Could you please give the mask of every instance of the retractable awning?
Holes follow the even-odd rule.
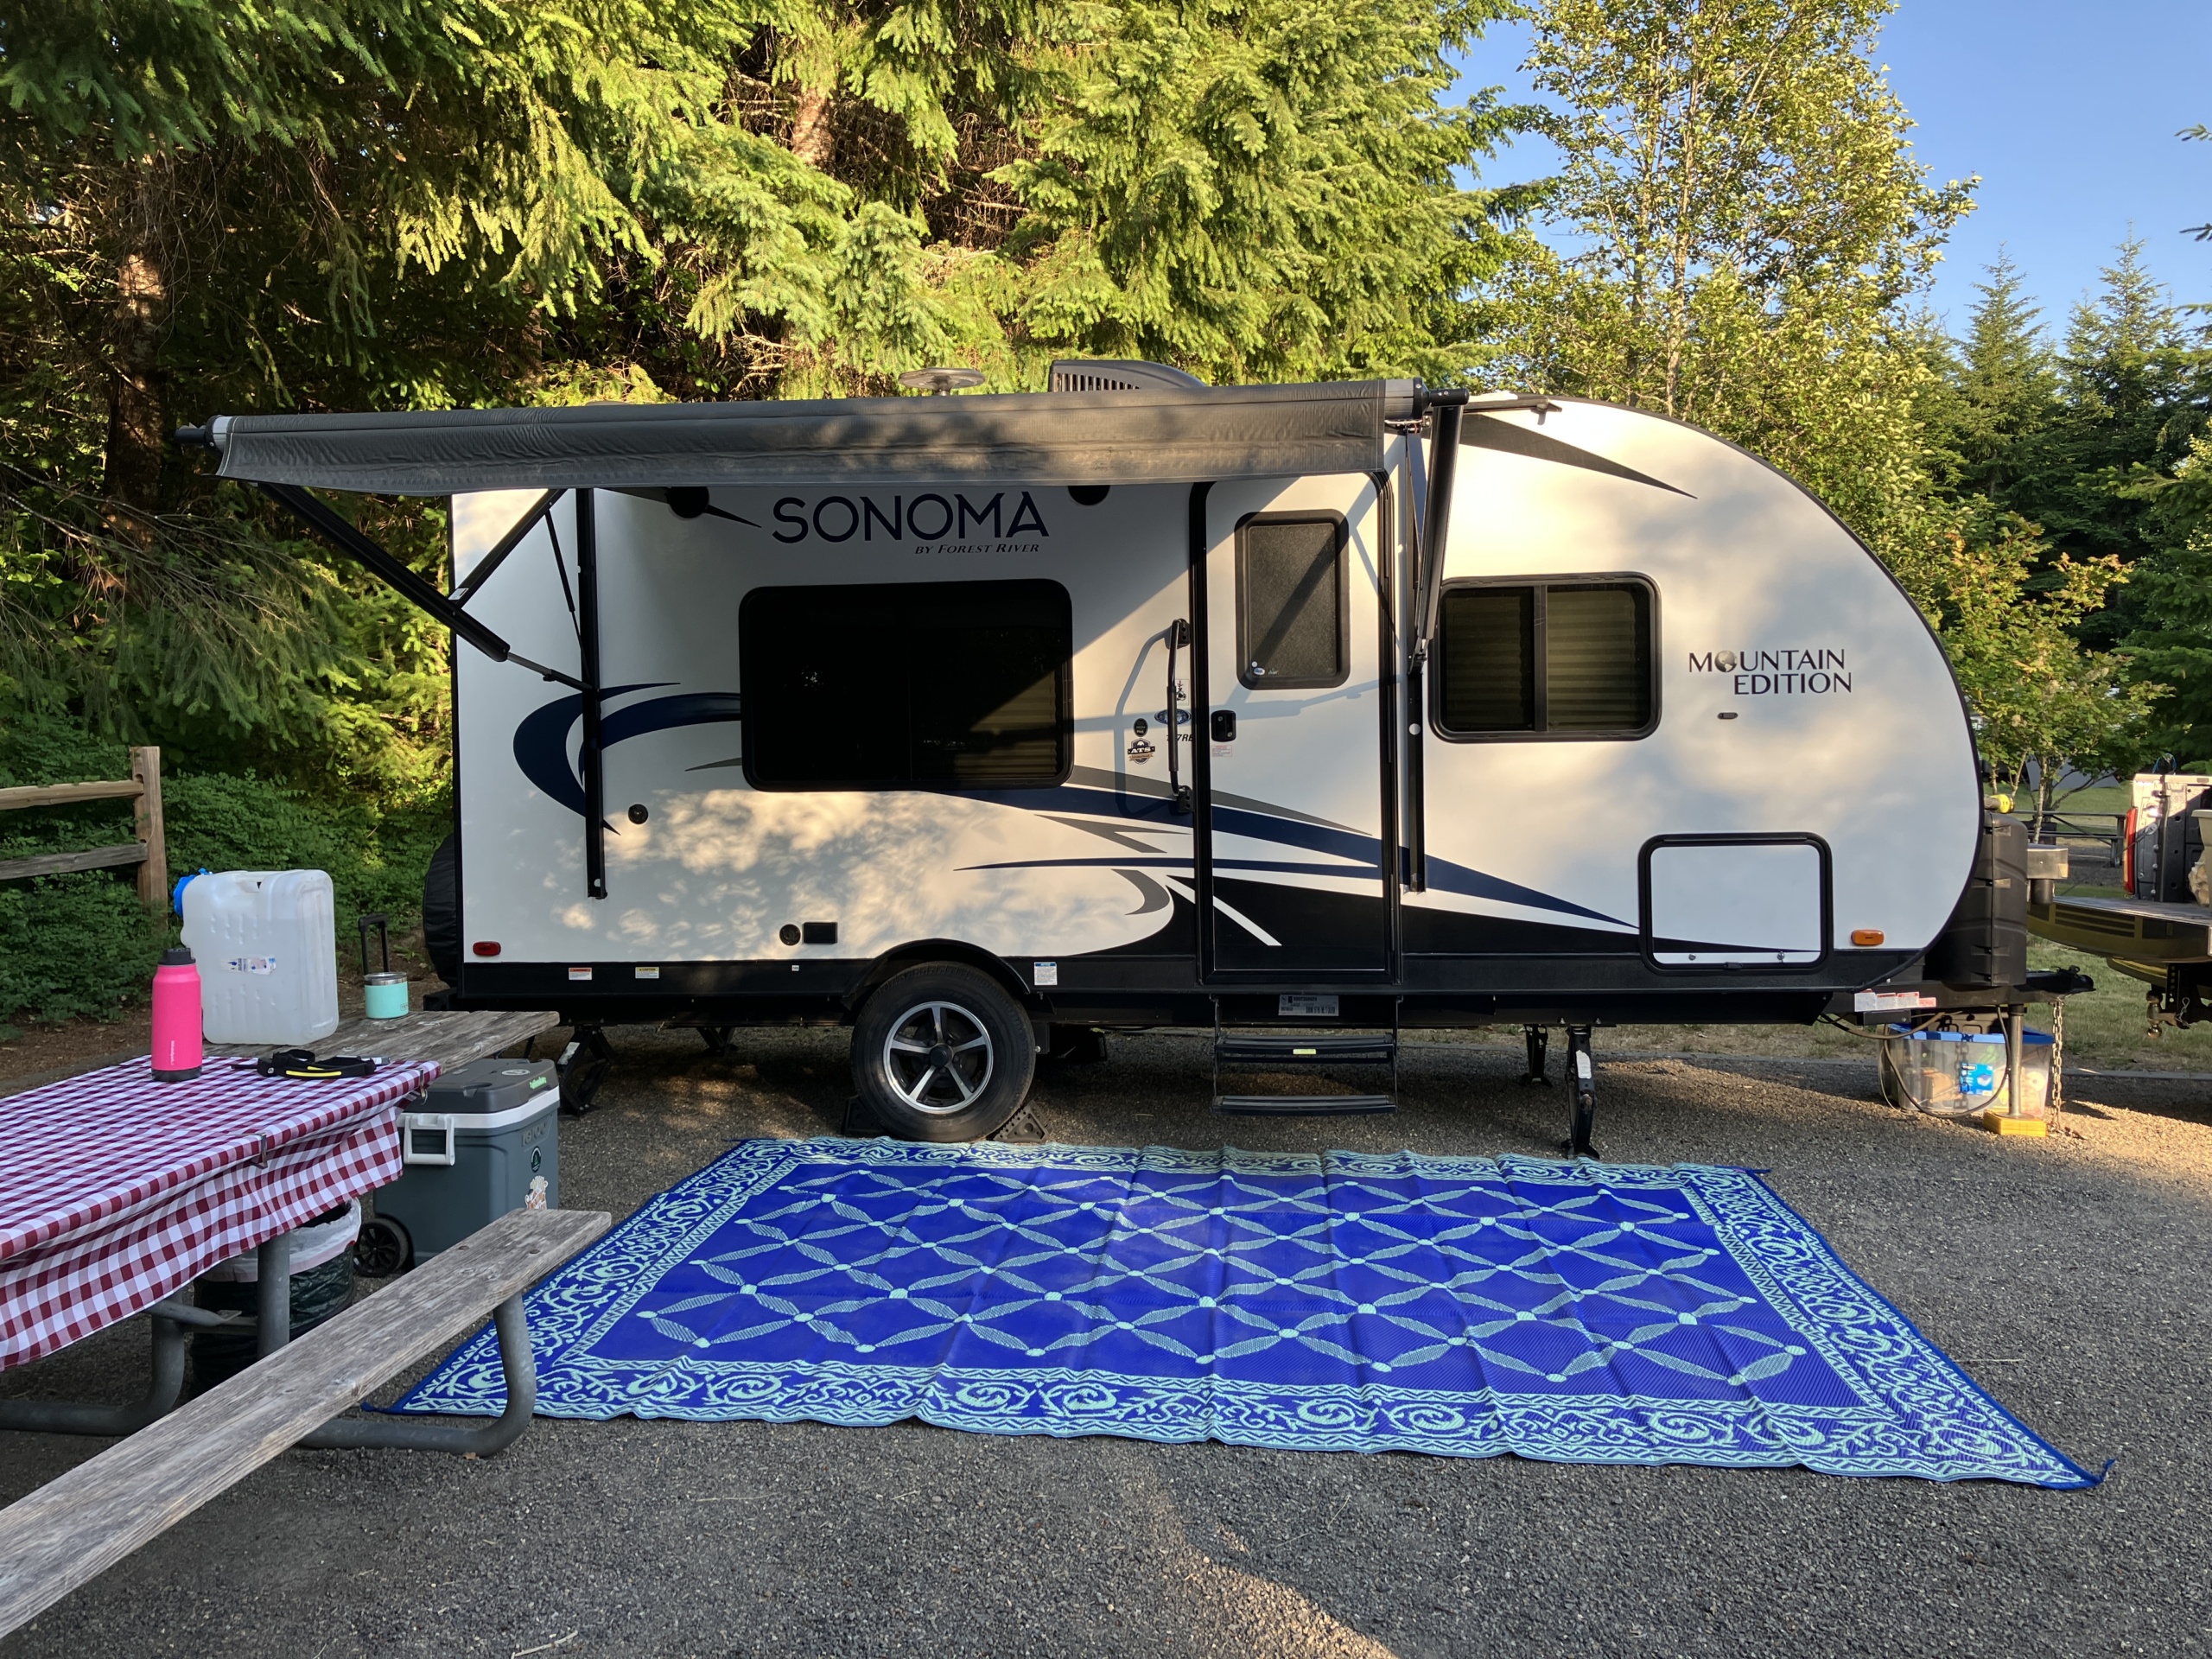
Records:
[[[436,495],[496,489],[638,488],[734,486],[806,487],[871,481],[1014,479],[1041,484],[1186,482],[1242,476],[1382,472],[1389,423],[1417,416],[1418,383],[1406,379],[1298,385],[930,397],[219,417],[189,435],[220,453],[220,476],[251,482],[382,494]]]

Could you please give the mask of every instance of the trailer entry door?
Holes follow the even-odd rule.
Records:
[[[1376,484],[1364,477],[1219,484],[1207,493],[1204,638],[1192,739],[1200,798],[1201,881],[1208,914],[1210,971],[1228,976],[1312,976],[1382,974],[1390,968],[1389,883],[1386,881],[1385,705],[1382,677],[1385,567]]]

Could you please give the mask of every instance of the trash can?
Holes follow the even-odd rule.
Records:
[[[290,1339],[296,1339],[342,1311],[351,1300],[354,1284],[353,1246],[362,1224],[361,1204],[356,1200],[315,1217],[292,1235],[290,1257]],[[212,1268],[196,1282],[194,1300],[201,1308],[255,1316],[258,1310],[258,1257],[249,1250]],[[190,1348],[196,1391],[204,1392],[244,1370],[257,1357],[255,1334],[199,1329],[191,1335]]]
[[[1879,1052],[1882,1093],[1893,1105],[1944,1116],[1967,1116],[2009,1108],[2006,1084],[2006,1045],[2004,1034],[1914,1030],[1892,1025],[1884,1037]],[[2021,1061],[2021,1115],[2039,1118],[2047,1116],[2054,1039],[2050,1033],[2024,1030]]]
[[[558,1208],[557,1116],[560,1097],[556,1071],[550,1060],[531,1062],[493,1058],[471,1063],[436,1079],[419,1109],[403,1112],[401,1122],[404,1171],[400,1179],[373,1194],[374,1217],[364,1230],[364,1253],[376,1246],[377,1265],[388,1270],[434,1255],[515,1209]]]

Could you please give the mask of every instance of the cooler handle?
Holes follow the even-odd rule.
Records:
[[[454,1119],[451,1114],[401,1113],[403,1160],[405,1165],[451,1166],[456,1163]],[[443,1134],[442,1153],[417,1152],[415,1137],[418,1130]]]

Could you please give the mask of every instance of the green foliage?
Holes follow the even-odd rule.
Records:
[[[1493,297],[1511,369],[1522,385],[1649,408],[1707,427],[1794,474],[1893,562],[1929,556],[1914,404],[1926,372],[1899,315],[1901,302],[1924,283],[1948,227],[1967,206],[1965,186],[1929,187],[1910,151],[1905,114],[1867,56],[1886,0],[1837,0],[1815,8],[1767,0],[1717,8],[1687,0],[1551,0],[1539,10],[1530,63],[1539,87],[1558,102],[1546,125],[1564,161],[1544,209],[1565,236],[1564,251],[1540,250],[1507,271]]]
[[[2019,270],[2002,254],[1987,272],[1965,336],[1959,342],[1933,341],[1936,372],[1923,391],[1921,410],[1930,472],[1940,486],[1954,496],[1980,496],[2001,511],[2027,513],[2047,467],[2048,435],[2063,416],[2058,363],[2039,326],[2040,309],[2025,296]]]
[[[144,1001],[161,950],[170,941],[151,923],[128,880],[115,880],[105,872],[86,872],[0,885],[0,1022],[61,1020],[79,1016],[109,1017],[126,1004]]]
[[[1479,353],[1455,295],[1501,264],[1506,245],[1491,226],[1500,198],[1458,188],[1452,171],[1487,151],[1513,118],[1481,101],[1441,111],[1436,100],[1456,76],[1447,56],[1503,9],[1497,1],[1366,0],[1322,10],[1304,0],[1222,0],[1196,7],[1131,3],[1097,48],[1079,59],[1069,99],[1039,126],[1036,154],[998,173],[1028,207],[1006,251],[1028,266],[1018,321],[1032,339],[1079,355],[1151,357],[1232,382],[1421,371],[1444,378]]]
[[[360,912],[379,910],[406,918],[418,910],[428,860],[450,826],[450,810],[435,796],[399,811],[387,811],[358,791],[311,792],[247,775],[205,772],[164,779],[167,849],[173,878],[200,869],[321,868],[332,875],[341,931]],[[89,872],[0,884],[0,1020],[104,1014],[144,996],[159,950],[175,938],[174,917],[151,918],[138,903],[131,870]],[[81,781],[129,775],[126,749],[67,721],[32,716],[0,726],[0,786]],[[0,818],[0,859],[113,844],[131,837],[131,804],[121,801],[10,812]]]
[[[169,821],[168,844],[173,870],[180,875],[198,870],[320,868],[332,875],[341,928],[363,911],[383,911],[405,916],[420,909],[423,876],[431,854],[450,827],[450,818],[427,810],[387,818],[359,797],[329,800],[245,775],[205,774],[175,779],[166,794]]]
[[[2050,555],[2033,525],[2010,514],[1961,516],[1961,527],[1951,531],[1935,620],[1975,720],[1979,750],[2005,793],[2020,794],[2031,767],[2047,807],[2050,784],[2072,769],[2093,777],[2131,768],[2143,745],[2152,703],[2161,687],[2127,681],[2124,665],[2112,656],[2082,649],[2076,636],[2083,619],[2104,608],[2109,591],[2127,579],[2116,558],[2078,564],[2065,554]]]
[[[2172,754],[2191,771],[2212,768],[2212,435],[2196,437],[2190,456],[2169,476],[2138,477],[2133,487],[2138,498],[2149,502],[2148,524],[2160,544],[2136,566],[2133,582],[2141,590],[2137,613],[2144,620],[2126,640],[2126,652],[2139,677],[2164,683],[2170,690],[2157,709],[2151,749]]]

